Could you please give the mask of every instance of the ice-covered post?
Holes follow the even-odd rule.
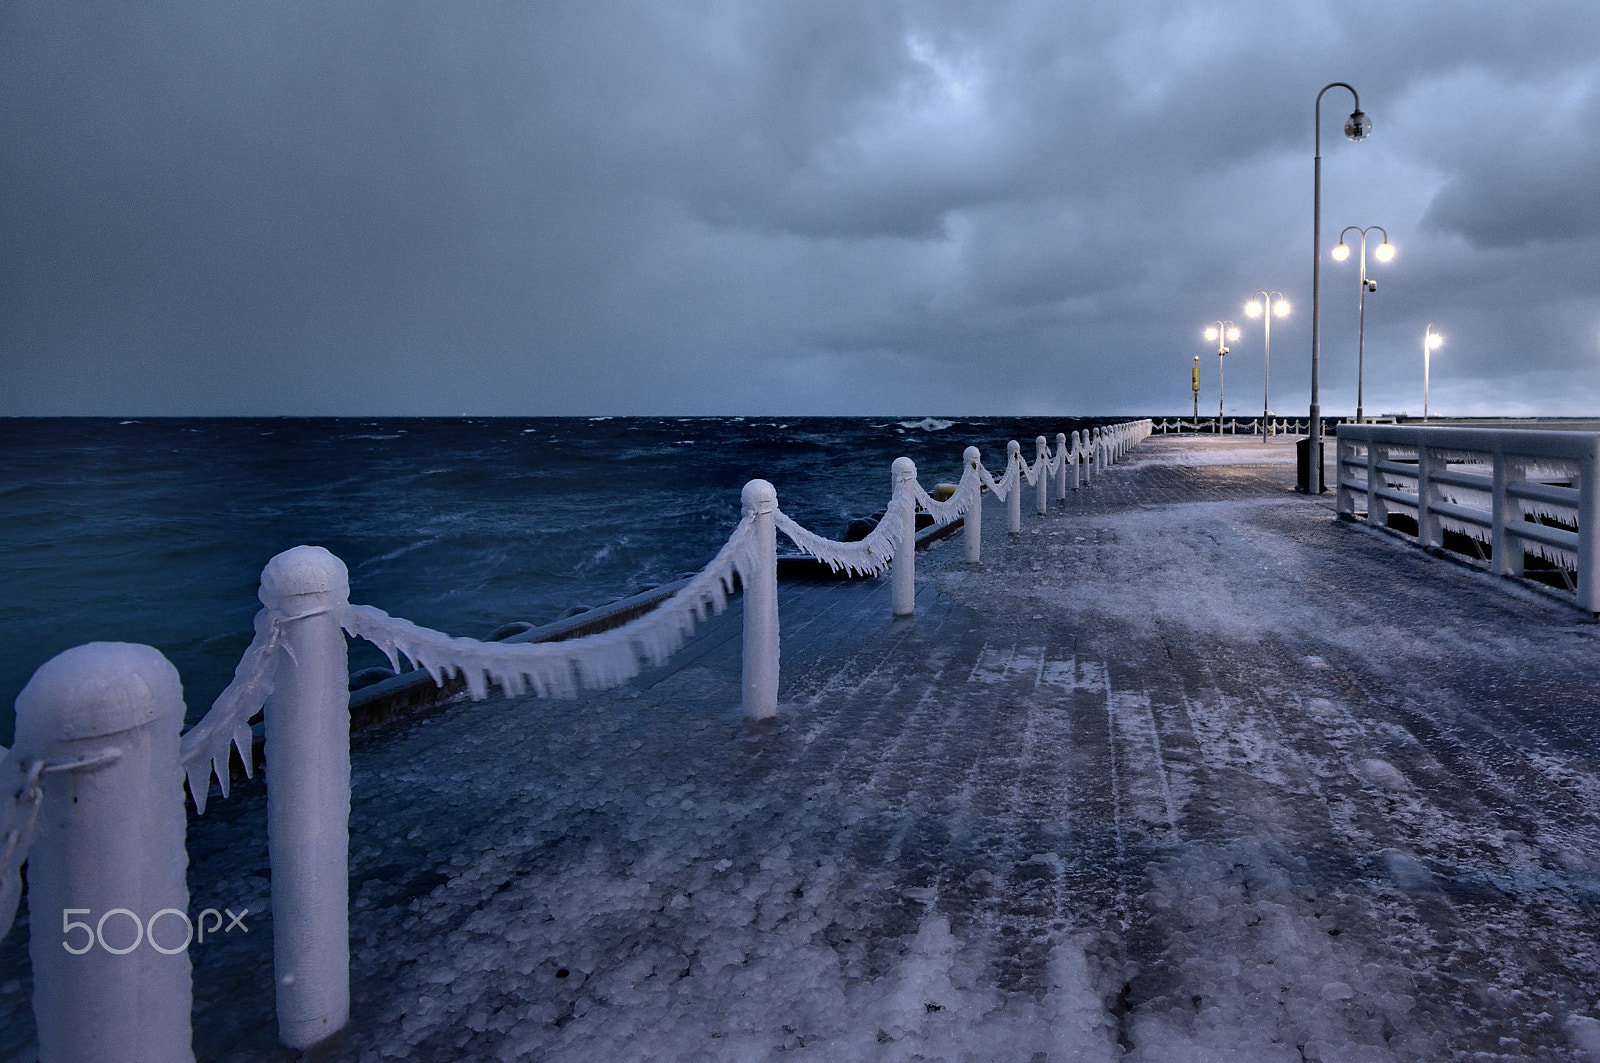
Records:
[[[1336,514],[1343,517],[1353,516],[1354,510],[1353,494],[1349,488],[1346,472],[1346,462],[1354,460],[1354,443],[1347,437],[1336,435],[1335,441],[1336,457],[1335,471],[1336,489]]]
[[[64,651],[37,670],[16,701],[16,747],[48,767],[40,777],[44,795],[28,864],[30,943],[35,1015],[42,1063],[192,1062],[186,821],[178,742],[185,709],[178,672],[155,648],[123,643],[92,643]]]
[[[1438,520],[1433,510],[1433,493],[1431,458],[1426,440],[1418,442],[1417,450],[1418,536],[1420,546],[1427,548],[1437,545]]]
[[[1388,527],[1388,515],[1386,501],[1379,495],[1378,490],[1385,485],[1384,474],[1378,467],[1388,461],[1388,448],[1369,438],[1367,449],[1367,522],[1372,527]]]
[[[1036,513],[1042,516],[1047,513],[1048,501],[1048,485],[1049,473],[1048,444],[1046,436],[1040,434],[1036,439],[1035,483],[1036,489]]]
[[[293,1048],[307,1048],[343,1028],[349,1017],[348,834],[350,799],[348,663],[340,614],[349,601],[348,574],[344,563],[322,547],[300,546],[274,556],[262,571],[259,597],[282,632],[273,690],[263,713],[268,782],[267,821],[273,915],[275,988],[280,1041]]]
[[[916,531],[916,505],[913,487],[916,477],[916,469],[912,458],[901,456],[892,463],[892,493],[890,506],[897,510],[903,522],[903,535],[896,547],[892,567],[892,602],[893,614],[898,617],[914,615]]]
[[[776,714],[780,665],[775,516],[777,505],[775,487],[765,479],[753,479],[744,486],[741,496],[744,513],[751,518],[755,571],[740,576],[743,586],[743,653],[742,698],[746,716],[753,720],[772,719]]]
[[[1069,456],[1068,440],[1065,433],[1058,433],[1056,439],[1056,448],[1058,461],[1056,473],[1057,500],[1064,502],[1067,496],[1067,464]]]
[[[1522,509],[1520,501],[1509,493],[1509,483],[1522,478],[1521,464],[1504,451],[1492,454],[1493,462],[1491,557],[1495,573],[1503,575],[1522,576],[1525,563],[1523,544],[1519,539],[1506,533],[1508,524],[1522,521]]]
[[[980,479],[977,493],[971,505],[964,515],[964,532],[967,562],[975,564],[981,562],[981,528],[983,493]],[[976,446],[968,446],[964,451],[963,458],[970,472],[976,477],[981,464],[981,452]]]
[[[1072,489],[1076,492],[1082,485],[1084,438],[1081,430],[1075,430],[1072,435]]]
[[[1579,477],[1578,550],[1576,578],[1576,590],[1579,607],[1591,613],[1600,613],[1600,438],[1590,437],[1586,451],[1579,463]]]
[[[1020,534],[1021,528],[1020,505],[1020,492],[1022,485],[1022,478],[1020,474],[1020,444],[1015,440],[1010,440],[1007,445],[1008,460],[1007,473],[1008,478],[1015,474],[1015,479],[1011,482],[1007,499],[1008,515],[1008,530],[1010,534]]]

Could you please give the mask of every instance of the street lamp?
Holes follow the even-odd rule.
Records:
[[[1442,336],[1433,331],[1433,325],[1428,323],[1423,342],[1424,360],[1424,408],[1423,421],[1428,421],[1428,391],[1430,355],[1432,350],[1438,348],[1442,343]]]
[[[1344,242],[1344,236],[1353,230],[1361,233],[1360,250],[1358,349],[1358,397],[1356,411],[1356,420],[1359,424],[1363,418],[1362,393],[1364,365],[1364,298],[1368,291],[1376,292],[1376,282],[1368,279],[1366,275],[1366,243],[1368,233],[1374,229],[1382,233],[1384,242],[1375,249],[1375,257],[1381,262],[1388,262],[1394,257],[1394,249],[1388,241],[1386,231],[1380,225],[1363,228],[1348,225],[1341,233],[1340,242],[1331,252],[1335,261],[1343,261],[1349,257],[1349,248]]]
[[[1268,432],[1269,403],[1268,394],[1268,379],[1270,367],[1270,321],[1272,316],[1285,317],[1291,308],[1280,291],[1258,291],[1252,295],[1251,301],[1245,307],[1247,315],[1252,317],[1263,316],[1265,329],[1264,384],[1263,413],[1261,424],[1261,430],[1263,441],[1267,440]]]
[[[1319,313],[1320,309],[1320,210],[1321,188],[1320,123],[1320,104],[1322,96],[1330,89],[1341,86],[1351,92],[1356,106],[1344,125],[1344,133],[1351,141],[1360,141],[1371,133],[1371,120],[1360,110],[1359,97],[1353,87],[1343,81],[1327,84],[1317,95],[1314,114],[1315,124],[1313,268],[1312,347],[1312,373],[1309,418],[1309,444],[1311,448],[1307,486],[1308,493],[1320,495],[1322,472],[1320,460],[1322,433],[1319,393],[1320,349]]]
[[[1216,433],[1220,435],[1223,413],[1223,359],[1229,349],[1225,344],[1237,341],[1240,336],[1240,330],[1230,321],[1219,320],[1205,330],[1204,336],[1207,341],[1217,342],[1218,346],[1217,352],[1219,357],[1219,414],[1216,426]]]

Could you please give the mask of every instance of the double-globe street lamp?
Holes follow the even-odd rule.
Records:
[[[1433,330],[1433,325],[1429,323],[1425,332],[1423,343],[1424,359],[1424,405],[1423,420],[1428,421],[1428,394],[1429,366],[1431,351],[1438,348],[1442,343],[1442,336]]]
[[[1322,487],[1322,428],[1319,393],[1320,357],[1320,260],[1321,256],[1320,221],[1321,177],[1320,133],[1320,105],[1322,97],[1330,88],[1343,87],[1352,93],[1355,107],[1344,125],[1344,133],[1351,141],[1360,141],[1369,135],[1372,127],[1370,119],[1360,110],[1359,96],[1353,87],[1343,81],[1327,84],[1318,94],[1314,114],[1315,130],[1314,183],[1313,280],[1312,333],[1312,373],[1309,418],[1309,453],[1307,491],[1312,494],[1320,494]]]
[[[1264,382],[1263,413],[1260,427],[1263,441],[1268,438],[1269,398],[1270,344],[1270,323],[1272,316],[1285,317],[1291,308],[1280,291],[1261,291],[1257,290],[1245,308],[1248,317],[1264,317]]]
[[[1358,394],[1355,420],[1359,423],[1363,420],[1363,405],[1362,396],[1364,365],[1364,299],[1368,291],[1376,292],[1376,282],[1368,279],[1366,273],[1366,250],[1367,236],[1373,229],[1383,234],[1383,242],[1374,250],[1375,257],[1381,262],[1389,262],[1394,256],[1394,248],[1388,241],[1386,230],[1379,226],[1360,227],[1348,226],[1341,233],[1339,244],[1331,250],[1332,257],[1337,261],[1345,261],[1349,256],[1350,250],[1344,241],[1346,235],[1353,230],[1361,233],[1360,246],[1358,352]]]
[[[1228,352],[1227,343],[1237,341],[1240,336],[1240,331],[1234,322],[1219,320],[1205,330],[1204,336],[1207,341],[1215,341],[1218,345],[1217,351],[1219,358],[1219,413],[1216,425],[1216,433],[1221,435],[1222,429],[1223,405],[1223,358]]]

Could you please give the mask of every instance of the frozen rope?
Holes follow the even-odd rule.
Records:
[[[512,696],[530,691],[539,696],[572,697],[582,688],[605,689],[622,684],[641,672],[641,661],[658,666],[683,646],[700,621],[725,609],[736,573],[747,579],[755,561],[751,545],[751,519],[746,516],[711,562],[670,598],[648,614],[608,631],[561,642],[509,644],[455,637],[420,626],[370,606],[348,605],[340,621],[346,632],[376,644],[398,672],[402,656],[429,673],[440,686],[451,676],[461,677],[474,701],[486,697],[491,682]]]
[[[780,510],[775,511],[775,523],[801,550],[829,565],[835,572],[843,570],[856,575],[878,575],[889,568],[897,548],[905,535],[914,531],[914,495],[901,496],[897,493],[876,528],[861,541],[845,542],[825,538],[806,529]]]
[[[964,516],[973,505],[977,504],[981,496],[982,485],[981,472],[970,467],[965,470],[956,490],[949,499],[942,502],[933,499],[919,483],[914,481],[913,486],[918,506],[933,516],[937,525],[946,525]]]
[[[20,778],[12,793],[0,831],[0,941],[7,935],[14,921],[22,890],[20,869],[25,862],[35,836],[43,798],[42,775],[53,772],[94,768],[109,764],[122,756],[119,749],[107,749],[90,756],[71,761],[51,763],[24,755],[14,747],[10,751],[0,750],[0,778]]]
[[[253,773],[251,720],[264,706],[272,691],[275,654],[280,640],[280,625],[273,620],[268,610],[263,608],[254,617],[254,636],[236,668],[233,680],[217,698],[205,716],[180,738],[180,759],[197,812],[203,814],[209,792],[211,777],[215,776],[224,799],[229,795],[231,749],[238,749],[247,779]]]
[[[1036,485],[1040,474],[1048,471],[1049,464],[1048,459],[1036,460],[1031,467],[1027,461],[1019,455],[1018,459],[1021,473],[1030,487]]]
[[[1006,501],[1009,493],[1018,483],[1020,475],[1017,460],[1011,460],[1008,464],[1006,469],[998,481],[986,469],[980,466],[979,471],[980,477],[983,483],[999,501]]]

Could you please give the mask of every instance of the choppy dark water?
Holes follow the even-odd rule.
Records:
[[[455,634],[480,636],[508,620],[546,622],[574,606],[595,605],[700,568],[738,520],[740,487],[758,475],[776,484],[784,511],[821,533],[836,537],[849,519],[883,508],[892,459],[903,454],[916,460],[924,483],[958,479],[962,448],[976,443],[996,471],[1011,437],[1031,455],[1033,437],[1104,423],[1106,419],[624,418],[395,419],[0,419],[0,741],[9,743],[11,704],[33,670],[56,653],[85,641],[110,640],[153,644],[179,667],[193,718],[222,690],[248,640],[260,569],[274,553],[305,542],[326,546],[349,565],[353,599]]]

